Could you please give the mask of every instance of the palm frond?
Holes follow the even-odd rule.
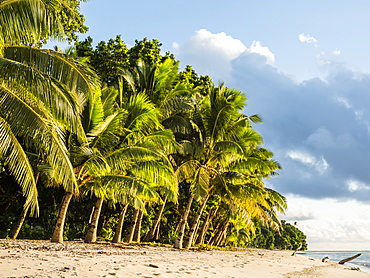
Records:
[[[79,62],[72,57],[56,51],[23,46],[13,46],[4,48],[4,57],[10,59],[34,68],[41,72],[42,72],[51,76],[66,86],[70,92],[73,92],[78,94],[83,93],[95,92],[100,86],[99,78],[97,76],[95,72],[86,65]]]
[[[82,128],[79,122],[78,115],[78,100],[69,94],[61,84],[47,75],[29,66],[7,59],[0,58],[0,86],[3,86],[10,93],[33,107],[46,118],[52,118],[56,121],[63,127],[73,132],[83,136]]]
[[[23,195],[26,197],[25,208],[30,207],[31,215],[38,214],[38,202],[37,198],[38,194],[34,177],[34,173],[26,154],[11,130],[10,126],[7,123],[4,119],[0,118],[0,159],[6,163],[9,170],[13,175],[18,184],[21,186]]]
[[[0,44],[5,42],[9,44],[25,44],[36,43],[40,40],[45,38],[52,37],[56,39],[62,39],[63,29],[61,22],[58,17],[56,1],[29,0],[25,1],[17,0],[4,0],[0,2]]]
[[[63,185],[67,191],[73,192],[77,190],[77,184],[74,176],[73,169],[68,156],[68,153],[60,135],[57,131],[56,127],[52,125],[50,121],[42,117],[36,110],[21,99],[12,91],[3,86],[0,86],[0,106],[6,114],[3,117],[7,122],[11,128],[14,135],[29,138],[36,145],[46,153],[48,161],[60,168],[60,173],[63,178]]]
[[[120,135],[122,134],[122,121],[123,117],[128,113],[124,110],[120,110],[110,115],[93,128],[87,135],[91,146],[95,146],[99,145],[101,148],[106,149],[113,146],[117,145],[120,139]]]

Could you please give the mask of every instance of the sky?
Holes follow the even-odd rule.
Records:
[[[88,35],[92,37],[95,43],[121,35],[126,44],[134,45],[136,39],[158,39],[162,44],[163,52],[170,51],[181,61],[180,68],[190,64],[201,75],[210,75],[215,82],[225,82],[227,86],[243,91],[247,95],[248,103],[243,112],[248,115],[259,114],[263,120],[263,124],[254,126],[264,137],[264,146],[273,152],[283,168],[279,176],[266,181],[266,185],[287,196],[289,209],[281,218],[294,223],[306,234],[310,250],[370,250],[370,39],[370,1],[358,0],[265,1],[231,0],[227,1],[163,0],[158,1],[146,0],[127,1],[115,0],[92,0],[82,4],[82,12],[86,17],[86,25],[90,28],[88,33],[80,36],[82,40]]]

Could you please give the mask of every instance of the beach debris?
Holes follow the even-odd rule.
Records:
[[[158,266],[153,264],[149,264],[149,267],[158,268],[160,267]]]
[[[299,247],[293,252],[291,256],[295,256],[297,251],[299,251],[302,247],[302,243],[300,243]]]
[[[322,261],[324,263],[328,261],[329,260],[329,256],[328,258],[327,256],[323,258]]]
[[[361,253],[357,254],[351,257],[344,259],[340,261],[339,260],[339,264],[344,264],[344,263],[355,259],[361,255]]]

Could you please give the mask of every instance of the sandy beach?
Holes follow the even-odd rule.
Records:
[[[288,251],[276,251],[252,249],[244,251],[233,251],[179,250],[168,247],[160,247],[119,244],[100,243],[94,244],[85,244],[81,242],[66,242],[62,244],[51,243],[46,241],[9,240],[4,239],[0,241],[0,277],[148,277],[246,277],[250,278],[267,277],[275,278],[280,277],[331,277],[342,278],[370,277],[370,275],[359,271],[353,270],[348,266],[330,262],[323,263],[320,259],[315,259],[299,255],[291,256],[292,252]]]

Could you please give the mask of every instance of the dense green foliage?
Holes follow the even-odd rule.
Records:
[[[296,226],[290,224],[283,220],[281,223],[281,231],[275,231],[267,228],[261,225],[258,226],[256,233],[252,240],[249,244],[249,246],[257,248],[271,249],[294,250],[307,250],[307,246],[306,237]]]
[[[299,242],[305,245],[304,236],[298,229],[280,221],[277,212],[283,213],[286,208],[286,200],[280,193],[265,187],[264,180],[277,175],[281,167],[270,151],[262,147],[262,137],[252,126],[261,121],[258,115],[243,115],[247,100],[243,93],[220,84],[216,87],[209,76],[199,76],[191,66],[179,71],[179,61],[170,53],[162,54],[160,41],[145,38],[129,48],[119,36],[106,42],[99,42],[94,49],[92,37],[74,44],[74,51],[67,55],[54,51],[16,45],[33,45],[51,37],[73,40],[77,31],[84,32],[83,16],[79,14],[79,1],[41,1],[20,1],[0,2],[0,22],[10,12],[16,15],[12,27],[23,26],[22,30],[8,30],[3,25],[0,34],[4,58],[0,58],[0,93],[4,101],[0,103],[0,134],[3,139],[0,145],[1,172],[0,177],[0,237],[47,239],[57,242],[84,237],[85,242],[95,242],[97,237],[114,241],[155,241],[174,244],[177,248],[188,247],[194,244],[249,246],[269,248],[294,249]],[[27,21],[30,17],[40,22],[39,30]]]

